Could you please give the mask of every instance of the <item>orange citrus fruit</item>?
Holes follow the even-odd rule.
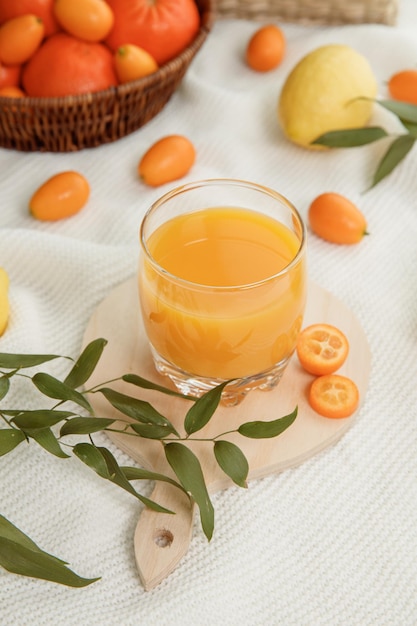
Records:
[[[28,14],[32,14],[42,19],[45,30],[45,36],[51,35],[59,30],[59,26],[54,16],[53,9],[54,0],[0,0],[0,24],[1,24],[13,18]]]
[[[314,411],[327,418],[346,418],[353,414],[359,404],[359,391],[356,385],[350,378],[336,374],[331,374],[317,377],[311,385],[309,392],[309,402]]]
[[[151,186],[158,186],[173,181],[182,177],[189,171],[194,163],[196,156],[196,152],[194,147],[190,140],[183,136],[179,135],[171,135],[162,138],[150,147],[140,160],[138,167],[138,173],[143,182]]]
[[[152,56],[145,50],[133,44],[127,44],[118,48],[114,56],[115,62],[115,68],[118,79],[120,83],[126,83],[141,78],[157,71],[158,65]]]
[[[2,63],[0,63],[0,87],[13,86],[18,86],[20,81],[21,69],[21,65],[5,65]]]
[[[308,219],[310,227],[315,234],[328,241],[339,244],[355,244],[361,241],[366,232],[367,224],[364,216],[360,210],[347,198],[339,194],[330,192],[321,194],[314,199],[309,208],[308,213]]]
[[[304,328],[300,333],[297,340],[296,350],[301,366],[308,372],[314,375],[321,375],[333,373],[340,368],[347,358],[349,350],[349,343],[344,333],[338,328],[332,325],[323,323],[317,323]]]
[[[28,14],[10,19],[0,26],[0,61],[7,65],[18,65],[27,62],[39,47],[44,37],[45,28],[42,19],[32,14]]]
[[[391,76],[388,82],[388,91],[393,99],[417,105],[417,70],[413,69],[409,69],[398,72]]]
[[[284,34],[278,26],[271,24],[260,28],[254,33],[250,39],[246,49],[246,61],[248,66],[254,70],[260,72],[267,72],[277,67],[281,62],[285,53],[286,42]]]
[[[109,5],[103,0],[55,0],[54,7],[54,13],[57,20],[64,30],[70,34],[81,39],[92,42],[97,42],[105,39],[110,32],[114,22],[113,12]]]
[[[22,79],[23,88],[29,96],[42,97],[47,97],[73,95],[100,91],[116,85],[118,81],[114,69],[113,54],[104,44],[100,43],[82,41],[70,35],[63,33],[57,33],[46,40],[29,61],[23,70]]]
[[[53,176],[43,183],[35,192],[31,198],[29,204],[30,213],[39,220],[46,221],[55,221],[72,216],[80,211],[87,202],[90,194],[90,187],[88,182],[85,177],[75,171],[64,171]]]

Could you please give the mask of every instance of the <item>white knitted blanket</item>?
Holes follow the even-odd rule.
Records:
[[[373,355],[369,389],[358,418],[346,435],[336,444],[295,469],[251,483],[248,490],[233,488],[213,495],[216,523],[213,540],[208,544],[197,521],[188,553],[174,572],[152,591],[145,592],[140,583],[133,554],[133,533],[142,505],[95,475],[75,459],[63,460],[50,456],[38,446],[21,444],[14,452],[0,458],[0,511],[47,551],[68,561],[71,568],[84,577],[102,576],[99,582],[80,590],[13,575],[0,568],[0,625],[5,626],[169,626],[173,625],[226,626],[416,626],[417,617],[417,147],[389,177],[371,190],[364,192],[386,144],[380,142],[361,148],[318,153],[297,147],[284,139],[277,123],[276,106],[281,85],[288,72],[304,54],[324,43],[348,43],[368,58],[378,79],[380,96],[387,97],[386,82],[392,72],[417,65],[417,23],[403,17],[396,27],[369,25],[320,28],[283,25],[289,48],[281,66],[269,74],[252,73],[242,62],[244,48],[257,23],[234,20],[218,22],[175,95],[161,113],[138,132],[111,145],[72,154],[30,154],[0,150],[0,264],[10,275],[11,318],[8,330],[0,340],[0,351],[78,355],[85,327],[96,306],[116,285],[136,273],[139,223],[149,204],[170,187],[148,189],[137,180],[136,165],[146,148],[162,136],[178,132],[191,138],[199,157],[184,181],[221,176],[249,179],[273,187],[289,198],[305,217],[311,199],[325,190],[347,195],[367,215],[369,235],[357,246],[339,247],[309,236],[309,277],[342,299],[354,312],[367,334]],[[93,193],[87,207],[76,217],[56,223],[39,223],[28,215],[27,202],[35,188],[49,176],[65,169],[77,169],[89,179]],[[376,108],[374,122],[393,132],[399,131],[395,117]],[[35,408],[34,397],[15,391],[8,402]],[[97,441],[109,446],[123,465],[131,461],[99,434]],[[66,366],[58,361],[49,370],[60,376]],[[152,485],[145,483],[144,493],[149,495]]]

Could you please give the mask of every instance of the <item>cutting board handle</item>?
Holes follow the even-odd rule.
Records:
[[[135,556],[140,578],[145,590],[150,590],[156,586],[173,571],[181,559],[188,551],[192,536],[195,507],[193,501],[177,488],[167,483],[157,482],[150,498],[170,510],[174,511],[174,514],[159,513],[147,508],[142,511],[135,530],[134,541]]]

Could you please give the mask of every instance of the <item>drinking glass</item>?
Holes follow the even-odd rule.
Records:
[[[146,213],[140,227],[141,250],[138,275],[140,303],[144,326],[156,370],[169,378],[180,392],[197,397],[224,381],[229,381],[222,394],[222,402],[227,405],[238,404],[250,390],[269,390],[277,385],[295,348],[303,318],[306,296],[306,228],[295,206],[273,189],[248,181],[222,178],[197,181],[173,189],[156,201]]]

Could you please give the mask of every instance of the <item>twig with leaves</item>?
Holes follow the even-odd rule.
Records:
[[[200,461],[186,444],[209,422],[219,405],[226,381],[198,398],[187,396],[131,373],[86,389],[82,389],[94,371],[107,342],[100,337],[87,345],[63,381],[45,372],[37,372],[31,377],[25,370],[62,357],[58,355],[33,355],[0,353],[0,401],[4,400],[10,389],[12,378],[21,376],[30,381],[41,394],[56,401],[52,408],[31,410],[22,409],[0,408],[0,417],[5,425],[0,431],[0,456],[8,454],[23,442],[34,441],[48,452],[62,459],[70,458],[70,452],[100,476],[137,498],[147,507],[159,512],[175,513],[139,493],[130,482],[137,480],[165,481],[180,489],[198,505],[203,533],[210,541],[214,528],[214,510],[208,494]],[[70,570],[65,562],[41,550],[31,539],[4,517],[0,515],[0,565],[11,572],[77,587],[88,585],[99,579],[82,578]],[[297,411],[296,407],[292,413],[272,421],[251,421],[240,425],[238,429],[219,433],[216,437],[198,440],[211,443],[216,461],[222,470],[238,486],[245,488],[249,467],[246,457],[237,445],[227,440],[226,436],[236,432],[243,437],[259,439],[276,437],[286,430],[296,419]],[[166,458],[176,478],[132,466],[120,466],[111,451],[94,443],[93,435],[100,431],[115,432],[159,441],[163,447]],[[108,385],[121,380],[133,386],[179,397],[192,402],[184,418],[184,435],[180,434],[172,422],[147,402],[112,389]],[[100,394],[122,415],[114,419],[96,415],[87,395]],[[85,436],[88,440],[71,444],[64,439],[69,436]]]
[[[376,185],[393,171],[409,152],[417,139],[417,106],[403,102],[392,100],[381,100],[377,103],[398,117],[404,128],[407,132],[395,136],[392,142],[377,166],[370,188]],[[390,136],[386,130],[378,126],[337,130],[328,132],[315,139],[312,144],[325,146],[330,148],[351,147],[359,147]]]

